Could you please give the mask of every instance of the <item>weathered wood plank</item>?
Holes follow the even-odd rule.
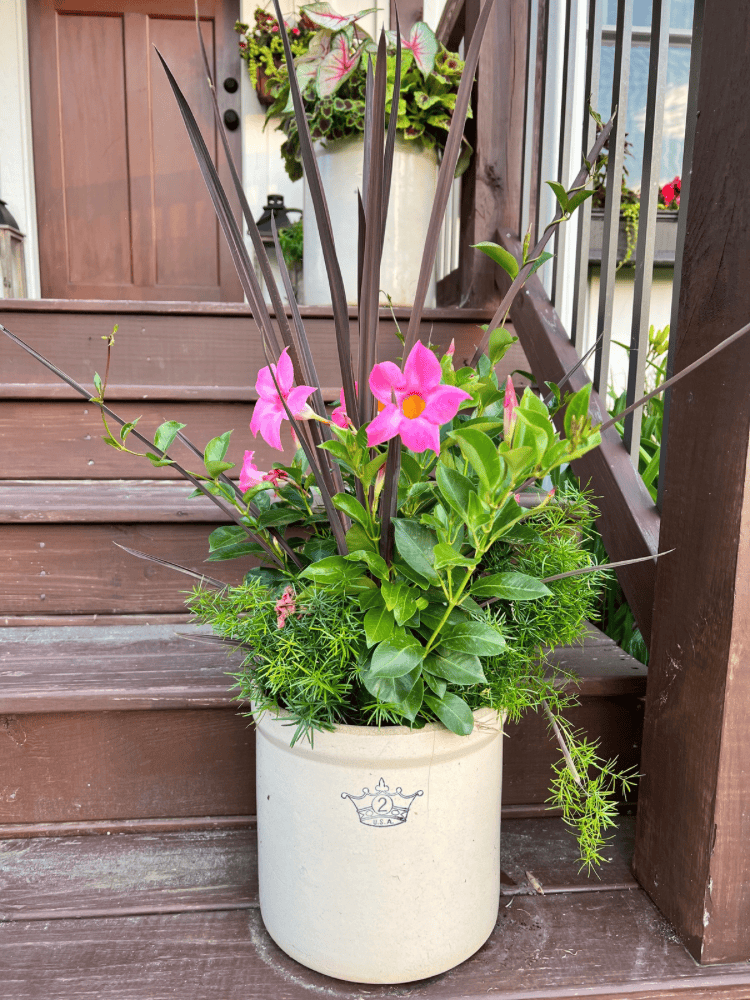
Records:
[[[240,829],[142,833],[124,835],[40,838],[0,841],[0,875],[3,885],[0,920],[43,920],[79,917],[245,908],[258,905],[256,829],[254,825]],[[503,895],[529,895],[535,893],[526,874],[530,872],[548,893],[571,890],[598,891],[637,884],[628,870],[632,854],[633,820],[625,817],[611,843],[606,856],[611,859],[597,878],[580,873],[575,839],[560,819],[510,820],[502,823],[501,863],[503,870]]]
[[[194,487],[185,481],[153,480],[9,480],[0,480],[0,523],[111,523],[129,522],[226,523],[226,517],[209,498],[202,496],[189,499]]]
[[[101,338],[119,325],[112,361],[107,397],[111,401],[123,399],[210,399],[236,402],[253,400],[256,372],[263,363],[259,337],[248,307],[227,305],[209,310],[168,308],[156,309],[150,302],[137,311],[120,303],[83,303],[83,309],[33,306],[13,300],[0,300],[0,322],[83,384],[90,385],[95,371],[103,371],[107,352]],[[75,393],[4,336],[0,344],[0,368],[3,398],[71,399]],[[486,310],[435,309],[423,313],[422,337],[447,346],[455,338],[457,358],[469,358],[481,336],[479,326],[491,318]],[[303,315],[320,382],[331,399],[337,394],[341,383],[330,310],[306,309]],[[393,315],[387,310],[381,311],[379,345],[381,359],[395,359],[400,352]],[[520,349],[516,348],[506,356],[509,371],[524,366]],[[408,320],[409,310],[396,310],[396,320],[402,325]],[[356,357],[356,337],[351,346]]]
[[[238,583],[253,562],[244,558],[219,564],[205,562],[208,552],[208,536],[214,526],[209,524],[135,524],[0,524],[0,547],[6,556],[0,565],[0,614],[110,614],[184,612],[184,594],[192,589],[191,579],[181,574],[131,556],[115,546],[114,542],[164,558],[231,583]]]
[[[602,514],[597,523],[611,560],[616,561],[656,554],[659,538],[659,514],[639,476],[632,466],[627,452],[615,428],[611,427],[603,436],[602,445],[575,463],[575,471],[584,484],[589,483]],[[547,380],[558,382],[578,362],[578,356],[537,276],[533,276],[510,308],[515,330],[527,354],[532,371],[540,384]],[[648,561],[616,570],[618,577],[646,642],[650,640],[656,565]],[[593,421],[602,422],[608,418],[604,402],[592,391],[590,411]],[[502,229],[499,241],[520,260],[521,245],[507,229]],[[582,366],[569,380],[565,387],[575,392],[591,381]],[[496,278],[501,288],[507,289],[510,279],[496,266]]]
[[[244,655],[199,639],[208,629],[191,625],[164,625],[119,625],[99,628],[66,626],[8,630],[0,638],[0,703],[5,713],[76,712],[229,707],[235,704],[231,691],[231,672],[238,669]],[[573,688],[584,698],[642,696],[646,689],[646,668],[622,652],[616,644],[591,626],[585,644],[556,650],[551,659],[581,678]]]
[[[355,985],[310,972],[284,955],[266,934],[257,909],[172,915],[5,923],[0,932],[0,962],[5,971],[0,990],[2,1000],[99,1000],[172,1000],[176,993],[194,1000],[299,1000],[314,994],[346,1000],[402,995],[429,1000],[486,1000],[488,994],[501,1000],[543,1000],[584,996],[594,1000],[740,1000],[748,995],[750,972],[745,964],[705,969],[696,966],[674,938],[642,891],[602,892],[514,899],[511,906],[501,906],[498,923],[487,944],[470,960],[447,974],[401,988]]]
[[[645,797],[639,821],[636,867],[645,887],[681,933],[694,958],[706,963],[750,959],[750,743],[747,738],[747,719],[750,708],[750,676],[747,667],[750,634],[750,463],[748,457],[750,414],[747,374],[750,369],[750,343],[743,339],[672,389],[663,502],[662,549],[676,548],[674,555],[659,561],[654,612],[655,629],[648,691],[643,769]],[[736,126],[746,115],[750,84],[737,61],[750,45],[750,7],[731,10],[717,0],[706,0],[702,30],[693,157],[690,174],[674,365],[677,373],[746,322],[750,309],[747,263],[750,253],[750,203],[746,195],[750,174],[750,131]]]

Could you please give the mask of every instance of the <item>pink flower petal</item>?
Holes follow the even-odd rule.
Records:
[[[286,398],[287,405],[293,416],[297,417],[304,407],[310,395],[316,390],[313,386],[302,385],[291,389]]]
[[[259,371],[258,374],[255,387],[261,399],[271,402],[279,397],[268,365]]]
[[[331,418],[332,422],[341,428],[347,428],[348,424],[348,420],[346,410],[344,406],[340,406],[333,410],[331,414]]]
[[[372,420],[367,429],[367,439],[369,447],[374,447],[385,442],[398,434],[403,418],[399,409],[396,405],[390,403]]]
[[[404,365],[404,383],[403,390],[404,394],[418,393],[425,396],[427,392],[435,387],[440,383],[442,376],[442,371],[440,363],[434,354],[417,340]]]
[[[293,365],[288,353],[288,348],[284,348],[280,356],[276,372],[277,381],[282,394],[286,397],[292,388],[294,377]]]
[[[404,378],[398,366],[391,362],[386,361],[375,365],[372,370],[369,379],[370,388],[376,399],[385,404],[390,404],[392,400],[392,392],[397,391],[402,387]]]
[[[463,401],[471,398],[470,394],[456,387],[440,385],[431,390],[426,400],[426,404],[420,418],[438,425],[445,424],[454,418],[460,405]]]
[[[279,399],[274,403],[261,399],[256,403],[250,426],[250,430],[256,437],[259,432],[267,443],[278,450],[283,451],[280,435],[280,427],[285,415]]]
[[[245,451],[244,456],[243,465],[240,474],[239,485],[243,493],[250,489],[263,480],[263,473],[257,469],[253,461],[254,451]]]
[[[399,427],[399,432],[403,442],[410,450],[417,453],[427,450],[432,450],[439,454],[440,448],[440,438],[438,425],[430,422],[422,416],[412,419],[402,417]]]

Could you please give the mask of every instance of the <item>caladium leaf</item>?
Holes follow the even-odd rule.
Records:
[[[331,49],[319,65],[316,82],[316,90],[321,98],[331,97],[344,81],[350,77],[359,64],[361,48],[351,53],[347,39],[344,34],[340,33],[333,37]]]
[[[336,12],[328,2],[318,2],[301,7],[301,12],[306,15],[313,23],[331,31],[339,31],[353,24],[364,16],[377,10],[376,7],[365,9],[356,13],[346,15]]]
[[[438,42],[434,33],[426,23],[419,21],[414,24],[408,39],[402,42],[403,46],[411,52],[420,71],[426,77],[432,72],[438,49]]]

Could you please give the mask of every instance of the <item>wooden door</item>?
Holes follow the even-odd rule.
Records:
[[[155,50],[161,51],[188,99],[229,193],[231,183],[217,132],[197,42],[193,0],[28,0],[33,137],[43,297],[64,299],[241,301],[240,286],[173,96]],[[201,25],[222,111],[239,111],[239,88],[231,93],[222,85],[227,78],[239,82],[241,67],[234,24],[238,14],[238,0],[200,0]],[[240,157],[240,131],[228,132],[237,164]]]

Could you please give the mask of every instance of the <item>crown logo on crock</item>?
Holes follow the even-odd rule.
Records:
[[[423,791],[419,790],[412,794],[406,796],[398,786],[393,793],[382,777],[372,793],[369,788],[363,788],[363,795],[356,796],[346,792],[341,794],[342,799],[349,799],[355,805],[360,823],[373,827],[389,827],[406,823],[410,808],[414,799],[423,795]],[[397,797],[400,801],[396,802]]]

